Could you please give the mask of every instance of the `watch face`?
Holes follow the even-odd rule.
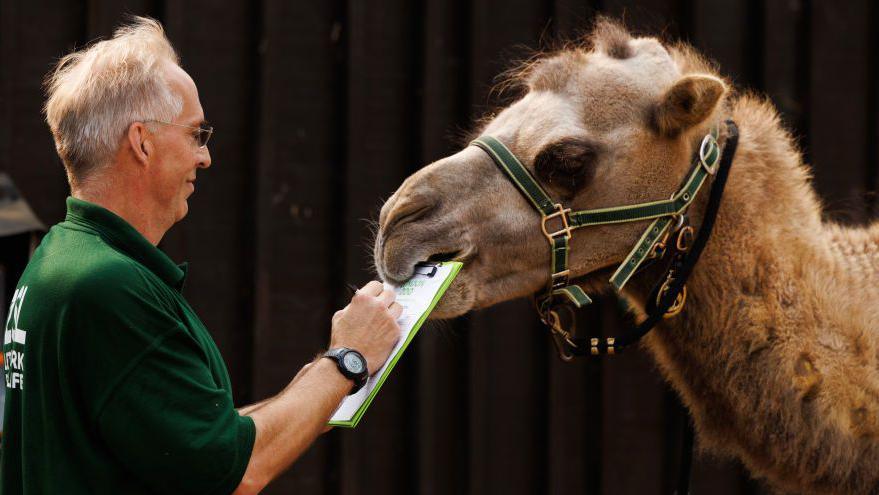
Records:
[[[361,373],[365,368],[363,360],[356,354],[352,352],[347,352],[343,358],[344,365],[350,372],[355,373]]]

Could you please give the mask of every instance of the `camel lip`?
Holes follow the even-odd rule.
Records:
[[[425,260],[420,261],[423,262],[430,263],[443,262],[455,262],[468,263],[476,255],[477,249],[470,247],[469,247],[456,250],[432,254]]]
[[[416,265],[423,263],[461,262],[465,265],[462,270],[466,269],[466,265],[476,257],[478,250],[473,246],[439,253],[435,253],[425,258],[416,260],[411,264],[409,278],[414,274]],[[393,277],[389,277],[386,271],[379,269],[379,272],[383,280],[393,283],[404,283],[406,279],[397,279]]]
[[[442,262],[446,262],[455,260],[459,255],[461,251],[454,251],[450,252],[433,254],[427,258],[426,263]]]

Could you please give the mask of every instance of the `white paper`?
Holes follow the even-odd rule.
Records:
[[[428,309],[438,291],[455,266],[451,264],[444,264],[437,267],[436,273],[432,276],[417,274],[402,285],[398,287],[385,283],[385,290],[394,290],[397,295],[396,301],[402,305],[403,311],[397,322],[401,328],[401,337],[381,369],[368,379],[367,383],[355,394],[346,397],[329,421],[350,421],[355,415],[360,407],[368,398],[375,387],[382,381],[382,377],[389,373],[388,368],[402,352],[404,345],[409,339],[415,325],[421,317]]]

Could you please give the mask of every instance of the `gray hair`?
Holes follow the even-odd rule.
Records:
[[[183,106],[182,97],[174,93],[165,79],[161,64],[167,61],[179,66],[179,59],[158,21],[144,17],[133,17],[132,22],[117,29],[111,39],[98,42],[63,57],[48,75],[45,82],[47,97],[44,110],[58,153],[64,164],[71,187],[77,188],[96,171],[109,164],[119,146],[120,141],[132,122],[147,120],[171,121],[179,115]]]

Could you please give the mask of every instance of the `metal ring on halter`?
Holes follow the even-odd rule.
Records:
[[[553,309],[548,310],[546,318],[542,321],[550,327],[550,334],[559,356],[565,362],[571,361],[574,357],[571,348],[578,349],[578,345],[572,340],[573,335],[576,330],[576,317],[573,308],[567,305],[563,305]],[[562,322],[557,309],[563,309],[569,311],[570,328],[566,330],[562,327]]]
[[[675,226],[670,229],[670,232],[676,232],[681,229],[684,225],[686,220],[686,215],[683,213],[677,215],[673,215],[673,218],[677,218],[677,222]]]
[[[680,230],[677,237],[676,242],[676,247],[678,251],[685,252],[689,251],[692,246],[694,239],[695,235],[695,231],[693,227],[689,225],[687,225]]]
[[[708,174],[715,175],[719,165],[719,160],[715,159],[714,163],[710,166],[707,162],[707,155],[711,153],[711,147],[718,148],[717,140],[711,134],[707,134],[703,139],[700,145],[699,154],[701,164]]]
[[[686,286],[683,286],[670,307],[666,311],[662,318],[668,319],[675,316],[681,312],[685,304],[687,297],[687,291]],[[673,279],[668,278],[663,284],[657,294],[656,301],[657,307],[661,302],[663,297],[669,289]]]

